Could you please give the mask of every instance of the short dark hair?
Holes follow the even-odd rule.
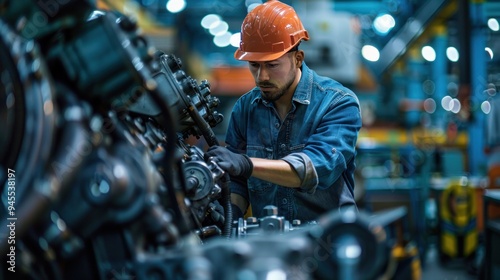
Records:
[[[292,53],[290,52],[298,51],[300,43],[298,43],[298,44],[291,48],[287,53]]]

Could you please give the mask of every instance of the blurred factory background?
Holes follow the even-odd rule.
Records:
[[[485,254],[485,233],[491,230],[494,244],[498,244],[498,227],[488,222],[497,211],[484,211],[486,190],[500,187],[500,162],[489,163],[495,152],[486,139],[499,132],[486,124],[492,112],[492,101],[497,97],[500,84],[500,1],[434,0],[365,0],[361,1],[325,0],[283,0],[298,11],[312,38],[300,46],[306,51],[306,61],[310,67],[349,86],[358,94],[362,106],[363,124],[358,143],[357,195],[360,207],[372,211],[401,206],[408,208],[408,239],[414,243],[420,255],[423,275],[437,274],[430,279],[473,279],[478,275],[478,261],[487,258],[487,265],[498,275],[500,257]],[[246,13],[263,1],[255,0],[106,0],[97,2],[103,9],[112,8],[136,19],[143,33],[158,48],[168,53],[174,53],[184,61],[188,72],[197,80],[208,79],[213,94],[221,99],[220,112],[228,116],[235,100],[255,85],[245,62],[236,61],[232,55],[238,43],[241,23]],[[216,127],[217,138],[224,139],[226,125]],[[453,266],[457,260],[467,265]],[[435,254],[431,261],[426,257]]]

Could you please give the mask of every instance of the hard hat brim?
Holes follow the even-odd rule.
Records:
[[[285,54],[288,50],[285,50],[281,52],[246,52],[242,51],[239,49],[237,49],[234,54],[234,56],[237,60],[250,61],[270,61],[275,60],[279,58]]]

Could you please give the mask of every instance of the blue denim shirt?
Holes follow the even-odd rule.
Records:
[[[278,113],[272,102],[267,102],[261,98],[260,89],[256,87],[238,99],[233,108],[225,141],[229,149],[246,154],[251,157],[270,159],[283,159],[293,167],[302,180],[301,188],[284,187],[252,177],[246,182],[233,177],[231,187],[232,193],[240,194],[251,204],[253,216],[260,217],[264,216],[263,208],[267,205],[274,205],[278,207],[278,215],[290,220],[297,219],[304,221],[315,220],[322,214],[332,209],[338,209],[342,206],[355,205],[353,192],[356,149],[355,148],[361,123],[361,117],[358,99],[352,91],[332,79],[318,75],[302,63],[302,76],[294,94],[292,108],[283,121],[280,120]]]

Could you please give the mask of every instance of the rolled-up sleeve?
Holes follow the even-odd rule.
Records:
[[[306,192],[310,194],[314,193],[318,184],[318,177],[313,163],[309,157],[304,153],[293,153],[281,158],[285,161],[295,170],[301,181],[301,186],[297,189],[302,192]]]

